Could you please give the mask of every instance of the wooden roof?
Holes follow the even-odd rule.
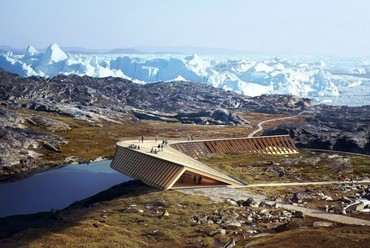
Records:
[[[168,189],[181,175],[185,171],[184,166],[178,165],[165,160],[144,154],[131,149],[120,146],[116,146],[116,153],[111,165],[114,169],[129,176],[140,180],[146,184],[161,189]]]
[[[179,142],[171,144],[172,147],[194,158],[198,158],[203,156],[220,153],[241,152],[247,152],[265,154],[287,154],[298,153],[298,149],[296,147],[294,143],[288,135],[279,135],[275,136],[271,136],[251,137],[253,138],[245,137],[241,138],[219,139],[200,140]]]
[[[238,186],[243,185],[243,183],[212,168],[184,154],[169,146],[166,147],[161,151],[156,154],[150,152],[151,149],[157,147],[158,143],[153,140],[140,143],[137,141],[130,140],[117,143],[115,156],[111,164],[112,168],[133,178],[138,179],[151,186],[162,189],[169,189],[185,171],[190,171],[199,175],[205,176],[210,178],[232,186]],[[129,147],[133,145],[140,146],[140,149],[134,149]]]
[[[202,156],[217,153],[237,152],[248,151],[257,153],[278,154],[294,153],[298,152],[292,140],[287,136],[270,136],[268,137],[248,138],[226,139],[207,140],[195,141],[173,141],[161,151],[156,154],[149,152],[153,149],[156,149],[159,143],[153,140],[146,140],[142,143],[137,140],[132,140],[122,141],[117,143],[115,155],[111,165],[112,168],[133,178],[138,179],[151,186],[165,190],[170,189],[185,171],[189,171],[215,180],[231,186],[240,186],[245,184],[212,168],[194,159]]]

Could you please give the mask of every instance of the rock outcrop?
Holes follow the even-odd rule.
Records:
[[[9,168],[15,165],[20,165],[19,171],[24,171],[28,169],[28,167],[33,165],[41,155],[37,150],[42,147],[49,148],[53,147],[54,151],[58,151],[60,144],[67,142],[64,138],[49,133],[32,131],[25,128],[22,123],[24,123],[25,119],[17,115],[15,111],[0,109],[0,123],[2,124],[0,128],[0,169],[3,175],[14,173],[14,167],[11,171]]]
[[[175,116],[179,120],[183,123],[193,124],[210,125],[237,125],[250,124],[250,122],[241,117],[240,116],[225,109],[217,109],[215,110],[205,111],[193,113],[180,113]]]
[[[257,97],[249,97],[203,84],[180,81],[151,83],[143,85],[135,83],[125,79],[109,77],[105,78],[95,78],[86,76],[68,75],[61,75],[51,78],[33,77],[23,78],[0,69],[0,101],[1,105],[26,108],[38,111],[53,112],[69,116],[83,118],[92,118],[91,113],[104,115],[110,118],[114,117],[117,113],[129,113],[133,111],[170,114],[211,112],[212,118],[216,120],[234,121],[235,118],[241,121],[233,112],[238,111],[269,113],[292,113],[310,109],[312,104],[311,100],[293,96],[279,95],[264,95]]]
[[[315,115],[307,118],[306,123],[294,124],[284,124],[272,129],[265,130],[263,135],[288,134],[295,140],[297,147],[302,148],[307,148],[333,150],[357,153],[370,154],[370,106],[357,107],[337,106],[331,106],[321,105],[314,108]]]

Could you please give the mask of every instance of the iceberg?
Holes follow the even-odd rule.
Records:
[[[47,77],[51,77],[61,74],[69,74],[86,75],[96,77],[120,77],[133,80],[134,82],[147,83],[176,80],[193,81],[209,84],[216,87],[237,92],[249,96],[257,96],[263,94],[292,94],[304,97],[310,97],[322,102],[348,102],[352,99],[336,101],[345,94],[353,94],[360,97],[365,96],[370,96],[370,63],[362,59],[326,57],[296,57],[256,56],[203,56],[195,54],[189,55],[169,54],[165,55],[145,54],[67,54],[54,42],[44,52],[40,52],[32,46],[28,46],[24,55],[14,55],[10,53],[0,53],[0,68],[13,72],[25,77],[34,75]],[[324,100],[329,97],[330,101]]]

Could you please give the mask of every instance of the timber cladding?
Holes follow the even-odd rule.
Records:
[[[265,154],[282,154],[299,153],[294,143],[288,135],[281,135],[279,136],[269,136],[249,138],[218,139],[212,140],[192,141],[172,144],[171,146],[177,150],[185,154],[194,158],[198,158],[203,156],[220,153],[243,152],[247,152]]]
[[[125,147],[117,146],[115,155],[111,165],[112,168],[133,178],[138,179],[147,184],[154,187],[161,189],[167,189],[171,187],[174,182],[174,179],[178,178],[185,170],[184,166],[179,165],[174,163],[135,151]]]
[[[175,143],[170,146],[181,152],[189,156],[194,158],[198,158],[204,156],[209,155],[212,153],[209,148],[205,143],[206,142],[187,142],[183,143]]]
[[[140,180],[146,184],[163,190],[167,190],[173,187],[190,187],[223,185],[230,186],[240,186],[245,184],[214,169],[196,160],[196,158],[219,153],[242,152],[246,152],[266,154],[282,154],[297,153],[298,151],[290,137],[282,135],[280,136],[270,136],[246,138],[237,138],[175,142],[159,149],[160,145],[156,140],[149,140],[139,142],[131,140],[118,142],[116,148],[115,156],[111,164],[112,168],[133,178]],[[187,176],[191,176],[192,180],[183,180]],[[190,186],[189,182],[194,182]]]

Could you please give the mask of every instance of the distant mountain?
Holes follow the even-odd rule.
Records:
[[[141,51],[136,49],[128,48],[118,48],[116,49],[110,50],[105,52],[105,54],[140,54],[144,52]]]
[[[65,52],[72,54],[188,54],[211,55],[262,55],[262,53],[251,51],[237,50],[221,48],[192,47],[190,46],[143,46],[123,48],[105,49],[89,49],[81,47],[64,47],[64,46],[60,48]],[[7,52],[11,52],[18,55],[26,53],[27,48],[14,48],[10,46],[2,45],[4,46],[0,46],[0,52],[6,53]],[[37,48],[40,52],[44,52],[47,48]]]
[[[189,54],[210,55],[262,55],[262,53],[253,51],[237,50],[221,48],[194,47],[188,46],[141,46],[137,47],[133,48],[136,49],[142,52],[142,53],[161,54]]]
[[[62,50],[68,53],[73,54],[98,54],[105,53],[106,50],[102,49],[88,49],[81,47],[61,47]]]
[[[24,54],[26,50],[27,49],[21,48],[15,48],[10,46],[0,45],[0,52],[4,53],[11,52],[14,54]]]
[[[322,102],[344,105],[370,105],[370,79],[364,76],[370,73],[370,63],[363,62],[359,59],[314,58],[310,57],[296,58],[285,58],[254,55],[242,56],[213,56],[169,54],[140,54],[141,50],[129,49],[118,49],[106,51],[102,54],[86,54],[73,54],[66,52],[54,43],[43,51],[29,46],[22,55],[0,53],[0,68],[25,76],[41,76],[50,77],[62,74],[69,74],[86,75],[94,77],[106,77],[110,76],[133,80],[137,82],[148,83],[177,80],[190,81],[205,83],[221,89],[232,91],[249,96],[257,96],[263,94],[287,94],[313,98]]]

